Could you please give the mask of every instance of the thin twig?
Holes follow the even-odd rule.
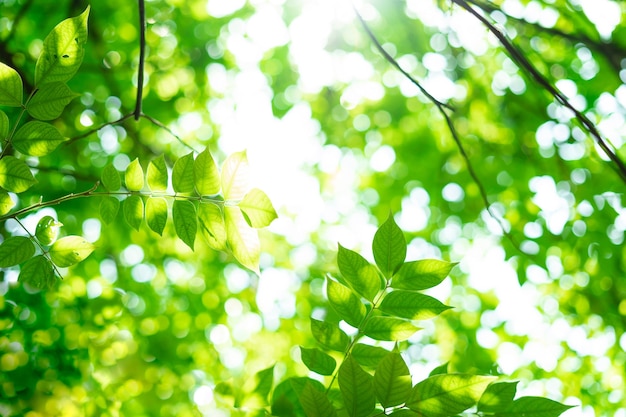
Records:
[[[626,166],[611,147],[604,139],[593,122],[573,106],[567,98],[540,73],[516,46],[499,30],[495,26],[468,4],[466,0],[451,0],[466,10],[487,27],[491,33],[493,33],[516,63],[528,73],[536,82],[553,96],[556,101],[573,112],[576,118],[587,131],[595,140],[598,145],[614,164],[617,172],[625,184],[626,182]]]
[[[89,136],[107,126],[119,124],[132,117],[133,117],[133,113],[131,113],[121,117],[120,119],[110,122],[105,123],[80,135],[69,139],[69,140],[63,143],[67,145]]]
[[[469,157],[462,143],[451,118],[447,111],[450,107],[435,99],[431,94],[424,93],[436,107],[444,118],[450,133],[467,167],[469,174],[478,187],[484,206],[488,213],[498,224],[501,229],[503,234],[516,249],[525,256],[531,257],[527,252],[522,251],[518,242],[507,229],[504,221],[497,216],[493,211],[489,202],[487,193],[485,188],[473,167]],[[388,54],[384,50],[381,44],[371,30],[354,5],[353,6],[354,10],[359,20],[370,38],[376,47],[387,60],[398,69],[424,92],[420,84],[412,77],[400,68],[396,61]]]
[[[144,76],[145,55],[146,43],[145,35],[146,27],[146,17],[144,0],[138,0],[139,18],[140,40],[140,53],[137,78],[137,92],[136,103],[134,111],[134,117],[135,121],[138,121],[142,112],[142,100]]]
[[[181,143],[182,145],[195,152],[201,152],[190,145],[186,143],[167,126],[158,120],[146,114],[142,113],[141,116],[142,117],[149,121],[160,128],[166,131]]]
[[[28,235],[31,241],[35,243],[39,247],[42,252],[42,254],[50,263],[56,273],[60,279],[64,279],[62,275],[55,264],[52,261],[49,254],[43,247],[35,237],[22,223],[16,216],[14,219],[18,224]]]

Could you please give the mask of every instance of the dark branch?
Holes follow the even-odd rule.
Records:
[[[137,92],[136,103],[134,111],[134,118],[137,122],[141,116],[142,108],[142,99],[143,91],[144,73],[145,57],[146,41],[145,36],[146,26],[145,5],[144,0],[138,0],[139,18],[140,40],[140,53],[138,69],[137,86]]]

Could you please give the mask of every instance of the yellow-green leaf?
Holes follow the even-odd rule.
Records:
[[[260,228],[268,226],[277,216],[275,211],[271,202],[265,193],[258,189],[254,188],[247,193],[242,201],[238,205],[241,209],[249,225],[255,228]]]
[[[219,193],[220,185],[220,179],[217,167],[208,149],[206,149],[196,157],[194,164],[194,172],[195,188],[200,195],[213,195]]]
[[[72,78],[80,66],[82,62],[84,54],[84,46],[87,40],[87,21],[90,8],[89,5],[83,13],[76,17],[67,19],[58,24],[49,34],[45,39],[43,43],[43,50],[37,61],[35,69],[35,86],[38,88],[47,83],[56,82],[66,82]]]
[[[144,176],[142,168],[139,162],[138,157],[128,165],[125,174],[125,180],[126,188],[130,191],[139,191],[143,188],[144,184]]]
[[[388,218],[380,227],[375,234],[372,245],[374,258],[377,265],[385,277],[390,278],[398,267],[404,262],[406,255],[406,242],[402,231],[396,224],[391,213]]]
[[[83,238],[79,236],[67,236],[56,241],[51,247],[49,252],[52,262],[59,267],[68,267],[80,262],[89,256],[94,250],[94,245]]]
[[[32,242],[29,238],[20,236],[15,236],[7,238],[0,246],[0,268],[4,268],[20,264],[33,256],[35,251],[35,248]]]
[[[44,156],[49,154],[55,150],[59,144],[67,140],[61,134],[52,124],[39,121],[31,121],[19,128],[15,134],[12,141],[14,148],[24,154],[32,156]]]
[[[149,188],[153,191],[164,191],[167,189],[168,181],[168,173],[166,164],[163,154],[158,157],[150,162],[147,169],[147,181]]]
[[[80,95],[71,91],[69,87],[64,82],[53,82],[41,86],[29,102],[27,103],[26,108],[31,117],[41,120],[50,120],[58,118],[69,102]]]
[[[108,190],[113,192],[118,191],[121,187],[121,180],[120,175],[116,168],[115,168],[113,164],[109,163],[104,168],[101,175],[101,180],[104,187]]]
[[[402,319],[386,317],[372,317],[367,321],[363,330],[363,333],[375,340],[388,341],[400,341],[405,340],[412,336],[419,328],[415,326],[410,322]]]
[[[366,314],[366,309],[360,298],[352,292],[352,290],[328,277],[327,278],[327,296],[330,304],[343,320],[344,320],[351,325],[358,328]]]
[[[63,224],[59,222],[51,216],[43,216],[39,221],[37,225],[35,235],[41,244],[48,246],[54,243],[58,237],[59,229]]]
[[[336,417],[337,413],[327,396],[324,392],[315,388],[313,384],[306,383],[299,396],[299,400],[307,417]]]
[[[23,93],[23,84],[20,75],[12,68],[0,62],[0,105],[5,106],[18,107],[22,105]]]
[[[24,161],[18,159],[12,156],[4,156],[0,161],[0,187],[11,192],[20,193],[28,189],[37,182],[34,178],[29,168]]]
[[[377,294],[383,287],[384,284],[376,268],[368,262],[359,254],[340,245],[339,246],[337,261],[339,269],[343,277],[356,292],[371,302]]]
[[[386,294],[380,305],[380,310],[388,314],[398,317],[414,320],[423,320],[432,318],[446,310],[452,308],[445,305],[436,299],[432,297],[416,292],[395,290]]]
[[[221,176],[222,190],[225,200],[236,201],[243,199],[249,187],[249,181],[250,171],[247,159],[246,152],[242,151],[230,155],[226,160],[222,168]]]
[[[194,166],[193,153],[189,153],[176,161],[173,168],[172,177],[172,182],[173,188],[176,193],[189,193],[193,191],[194,187]]]
[[[4,140],[7,136],[9,132],[10,123],[8,117],[4,111],[0,110],[0,140]]]
[[[126,221],[130,226],[136,230],[138,230],[140,226],[143,219],[144,214],[144,210],[143,201],[139,196],[133,195],[124,200],[123,213]]]
[[[350,340],[349,338],[337,325],[323,321],[318,320],[311,318],[311,331],[315,339],[322,345],[327,348],[341,352],[345,352]]]
[[[227,236],[225,223],[223,214],[219,207],[215,204],[211,203],[205,203],[201,202],[198,207],[198,217],[200,229],[201,232],[210,247],[216,250],[225,250],[226,248]]]
[[[427,259],[409,262],[402,264],[393,278],[391,284],[392,288],[411,290],[415,291],[427,289],[435,286],[442,282],[447,276],[456,263],[452,263],[434,259]]]
[[[112,224],[118,214],[120,203],[117,198],[110,196],[105,196],[102,200],[100,204],[99,209],[100,216],[105,224]]]
[[[11,199],[10,195],[5,191],[0,191],[0,216],[6,214],[15,206],[15,202]]]
[[[174,227],[177,235],[188,247],[194,250],[194,244],[197,231],[197,219],[195,207],[189,200],[175,200],[173,204],[172,215]]]
[[[346,410],[350,417],[366,417],[370,415],[375,408],[376,402],[375,392],[373,382],[373,378],[370,374],[363,370],[354,358],[349,353],[340,367],[338,374],[338,382]]]
[[[258,274],[259,272],[260,243],[257,231],[248,225],[243,216],[241,210],[237,207],[229,206],[225,206],[225,223],[227,235],[227,239],[234,256],[242,265]]]
[[[374,376],[374,386],[377,398],[384,408],[397,406],[406,402],[410,394],[412,386],[412,382],[408,367],[397,349],[395,349],[384,357],[377,367]]]
[[[167,203],[165,199],[161,197],[157,197],[155,198],[149,198],[146,203],[146,221],[151,230],[152,230],[161,236],[167,222],[168,214],[168,210]]]
[[[301,358],[303,363],[306,365],[308,369],[321,375],[332,375],[335,369],[336,365],[335,359],[317,348],[311,348],[311,349],[300,346]]]

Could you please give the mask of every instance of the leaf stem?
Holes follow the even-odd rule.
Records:
[[[139,19],[140,39],[140,52],[137,79],[137,92],[136,103],[134,111],[134,117],[135,121],[138,121],[142,112],[142,101],[144,77],[145,54],[146,44],[145,34],[146,28],[145,3],[144,0],[138,0]]]
[[[49,261],[53,268],[57,276],[61,279],[64,279],[57,267],[52,261],[48,253],[39,242],[30,232],[16,216],[14,219],[18,224],[28,235],[31,241],[35,243],[39,247],[42,252],[42,256],[43,256]]]

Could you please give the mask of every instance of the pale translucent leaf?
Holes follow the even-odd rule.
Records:
[[[144,184],[144,176],[142,168],[139,162],[138,157],[129,164],[126,170],[125,175],[125,180],[126,188],[130,191],[139,191],[143,188]]]
[[[224,163],[221,174],[222,191],[224,195],[225,200],[230,201],[237,201],[243,199],[249,187],[249,181],[250,171],[245,151],[235,153],[229,156]]]
[[[238,207],[226,206],[224,208],[226,232],[227,232],[227,239],[234,256],[242,265],[258,274],[259,272],[260,244],[257,230],[249,226],[245,220],[241,211]]]
[[[20,107],[22,105],[23,95],[23,85],[22,80],[17,71],[1,62],[0,63],[0,106]]]
[[[25,162],[12,156],[4,156],[0,161],[0,187],[8,191],[16,193],[20,193],[28,189],[37,182],[34,178],[28,166]]]
[[[277,216],[277,215],[271,202],[265,193],[258,189],[254,188],[249,191],[238,205],[241,209],[249,225],[255,228],[260,228],[268,226]]]
[[[79,236],[67,236],[56,241],[51,247],[49,252],[52,262],[59,267],[68,267],[80,262],[89,256],[95,248],[93,244],[87,241],[83,238]]]
[[[197,156],[194,162],[194,172],[195,188],[200,195],[213,195],[219,193],[220,185],[220,178],[217,167],[208,149],[206,149]]]

